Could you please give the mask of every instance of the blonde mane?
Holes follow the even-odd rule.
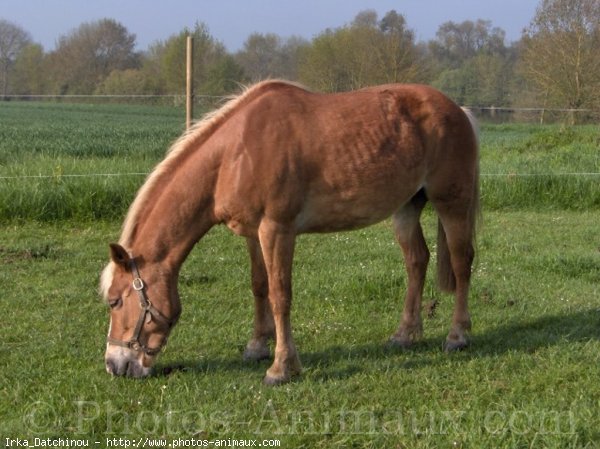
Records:
[[[154,189],[163,177],[170,174],[177,168],[180,157],[195,150],[215,132],[227,118],[231,116],[241,105],[254,98],[268,87],[279,84],[302,87],[294,83],[278,80],[266,80],[248,87],[244,87],[241,93],[231,97],[223,106],[207,114],[176,140],[167,152],[165,159],[156,166],[138,192],[135,199],[131,205],[124,221],[119,243],[127,249],[131,246],[140,217],[141,213],[152,196]]]

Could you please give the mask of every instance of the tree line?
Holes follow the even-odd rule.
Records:
[[[149,95],[179,94],[185,91],[185,41],[188,34],[194,37],[194,80],[197,94],[220,96],[238,90],[240,85],[268,78],[283,78],[298,81],[316,90],[331,92],[351,90],[374,84],[397,82],[413,82],[430,84],[442,90],[460,104],[487,107],[537,106],[563,108],[600,109],[600,0],[541,0],[534,17],[517,42],[507,43],[505,31],[486,20],[442,23],[432,41],[419,42],[403,15],[393,10],[380,17],[373,9],[359,12],[352,22],[341,27],[325,30],[309,41],[299,37],[283,38],[274,34],[255,33],[248,36],[241,50],[231,54],[201,21],[191,29],[184,29],[164,41],[158,41],[142,52],[136,51],[136,36],[112,18],[82,24],[76,29],[60,37],[54,50],[47,52],[17,25],[0,18],[0,96],[97,94]]]

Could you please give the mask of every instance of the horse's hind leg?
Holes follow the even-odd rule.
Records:
[[[254,326],[253,335],[246,347],[243,356],[244,360],[262,360],[270,357],[270,352],[268,344],[268,340],[274,337],[274,323],[268,296],[268,280],[262,251],[259,241],[248,237],[247,244],[251,262],[252,289],[254,297],[255,305]]]
[[[422,295],[429,258],[429,252],[425,241],[420,223],[420,216],[427,199],[423,191],[420,191],[404,206],[394,215],[393,220],[396,238],[402,249],[408,277],[408,285],[401,322],[398,330],[390,339],[391,344],[406,348],[422,336],[421,305]]]
[[[442,235],[438,239],[438,257],[442,264],[449,263],[455,279],[454,285],[449,285],[450,290],[453,286],[455,297],[455,306],[452,321],[452,325],[446,341],[445,349],[449,351],[458,350],[468,346],[467,335],[471,328],[471,322],[468,307],[468,295],[471,273],[471,267],[474,256],[473,237],[474,225],[471,213],[465,205],[465,201],[445,202],[437,202],[432,199],[434,206],[438,213],[442,225],[438,231]],[[449,257],[441,257],[442,251],[448,251]],[[442,267],[442,272],[447,270]]]

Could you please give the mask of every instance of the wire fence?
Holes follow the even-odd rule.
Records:
[[[145,173],[131,172],[133,173],[99,173],[77,174],[57,174],[47,175],[43,174],[33,175],[9,176],[0,176],[0,179],[5,180],[35,179],[50,179],[73,178],[84,178],[107,177],[113,177],[136,176],[146,176],[150,174],[149,172]]]
[[[126,104],[156,106],[166,106],[181,107],[185,105],[187,97],[183,94],[80,94],[30,94],[24,95],[12,94],[0,96],[0,100],[9,101],[37,101],[61,103],[79,103],[102,104]],[[193,94],[193,104],[206,108],[215,107],[231,97],[218,95]]]
[[[150,172],[125,172],[121,173],[100,173],[78,174],[47,174],[12,176],[0,176],[0,180],[13,180],[36,179],[51,179],[74,178],[118,177],[148,176]],[[497,178],[542,177],[593,177],[600,176],[600,172],[557,172],[535,173],[510,173],[480,173],[481,177]]]
[[[27,94],[25,95],[13,94],[2,95],[2,99],[13,100],[20,100],[49,99],[90,99],[117,98],[121,99],[152,98],[185,98],[185,95],[181,94]],[[194,94],[194,98],[221,99],[228,98],[228,96],[214,95]]]
[[[582,124],[591,124],[600,122],[600,110],[573,108],[522,107],[467,106],[476,116],[481,121],[495,123],[530,123],[549,124],[553,123]]]
[[[573,121],[573,117],[580,116],[575,122],[591,122],[598,123],[600,118],[600,111],[588,109],[525,107],[493,107],[467,106],[481,121],[499,123],[521,122],[530,123],[548,123],[558,121]],[[54,101],[58,102],[85,101],[92,103],[111,101],[116,101],[120,103],[154,103],[158,100],[160,104],[171,105],[179,107],[185,104],[186,98],[183,94],[85,94],[43,94],[29,95],[5,95],[1,98],[7,101]],[[148,176],[149,172],[122,172],[124,173],[46,174],[6,176],[0,176],[0,180],[52,179]],[[563,172],[519,173],[511,172],[507,173],[481,173],[480,176],[491,178],[564,177],[595,177],[600,176],[600,172]],[[227,100],[230,96],[194,94],[193,98],[196,103],[206,106],[217,105]]]
[[[600,123],[600,110],[580,108],[534,107],[504,107],[469,105],[467,107],[481,120],[485,122],[500,123],[522,122],[527,123],[566,123],[573,124]],[[44,101],[67,102],[114,103],[131,103],[138,104],[184,106],[186,99],[185,94],[169,94],[30,94],[22,95],[16,94],[4,95],[0,98],[6,101]],[[199,94],[193,94],[193,102],[198,105],[206,107],[214,107],[227,100],[231,96]]]

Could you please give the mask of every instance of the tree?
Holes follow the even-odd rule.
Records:
[[[492,26],[491,21],[479,20],[475,22],[468,20],[461,23],[456,23],[451,21],[443,23],[439,28],[436,34],[436,39],[430,43],[430,48],[436,59],[447,67],[455,69],[461,66],[468,60],[483,52],[494,54],[502,54],[505,49],[504,43],[505,37],[505,33],[502,29]]]
[[[200,91],[216,96],[222,96],[231,93],[239,88],[239,82],[244,79],[244,71],[231,55],[225,55],[209,67],[206,79],[199,87]]]
[[[222,95],[225,87],[237,86],[236,82],[242,81],[242,70],[226,51],[224,45],[213,37],[204,23],[197,23],[192,31],[186,28],[178,34],[172,36],[164,43],[160,42],[154,45],[147,57],[150,59],[145,66],[150,70],[152,70],[163,80],[165,92],[170,93],[185,92],[186,78],[186,42],[188,34],[193,37],[193,78],[197,92],[210,95]],[[214,76],[226,77],[222,79],[213,79]]]
[[[600,0],[543,0],[537,10],[534,18],[524,33],[522,41],[522,51],[519,67],[524,78],[535,92],[544,105],[571,108],[600,108],[600,20]]]
[[[149,47],[141,56],[141,65],[140,70],[144,76],[146,83],[150,90],[150,93],[157,94],[168,94],[164,72],[166,72],[162,66],[162,56],[164,52],[164,43],[159,41],[149,46]]]
[[[327,30],[315,38],[310,46],[305,52],[300,69],[300,76],[302,81],[320,90],[333,91],[351,90],[370,85],[394,82],[411,82],[419,79],[423,69],[418,51],[415,46],[413,33],[407,29],[404,17],[392,10],[378,23],[376,11],[363,11],[357,15],[352,24],[333,30]]]
[[[50,56],[50,64],[55,84],[55,90],[61,94],[90,94],[114,70],[124,70],[139,67],[139,55],[134,51],[135,45],[135,35],[129,33],[124,26],[112,19],[103,19],[95,22],[84,23],[68,35],[59,37],[57,48]]]
[[[112,71],[109,76],[104,79],[96,88],[94,93],[101,95],[140,95],[153,93],[149,81],[141,70],[137,69],[129,69],[121,70],[117,69]]]
[[[48,79],[46,70],[46,57],[42,46],[38,44],[29,44],[23,48],[15,60],[13,72],[13,92],[20,95],[35,94],[45,94],[48,83]]]
[[[246,39],[243,49],[236,54],[236,60],[243,68],[247,76],[254,82],[271,77],[278,77],[281,70],[280,52],[281,46],[281,39],[278,35],[270,33],[269,34],[253,33]]]
[[[387,73],[386,82],[404,82],[418,80],[424,76],[424,67],[414,42],[414,33],[407,26],[405,18],[394,10],[391,10],[384,16],[379,24],[380,31],[383,33],[381,50],[377,53],[382,69]]]
[[[299,54],[309,44],[304,39],[297,37],[291,37],[284,40],[280,36],[270,33],[266,34],[254,33],[249,36],[244,44],[244,48],[235,55],[235,59],[243,69],[247,77],[254,82],[269,78],[297,79]]]
[[[504,106],[509,104],[510,81],[512,76],[514,61],[513,53],[504,45],[505,33],[501,28],[493,27],[490,21],[479,20],[475,22],[467,21],[461,23],[447,22],[440,26],[435,39],[429,43],[430,64],[438,75],[433,79],[432,84],[443,91],[460,104],[483,106]]]
[[[0,18],[0,93],[4,98],[9,92],[9,83],[13,66],[19,54],[25,47],[31,43],[31,39],[28,33],[17,25]]]
[[[352,23],[352,27],[357,28],[377,28],[377,20],[378,18],[376,10],[365,10],[358,13],[355,17]]]
[[[299,66],[305,51],[309,48],[310,44],[307,40],[299,36],[292,36],[284,40],[280,49],[281,67],[281,72],[276,76],[280,76],[285,79],[296,80],[299,78]]]

